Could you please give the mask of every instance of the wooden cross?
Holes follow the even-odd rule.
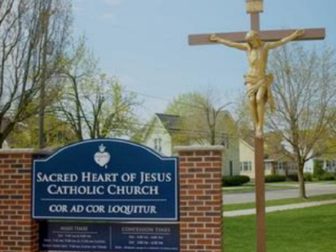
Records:
[[[247,11],[250,15],[251,22],[251,30],[257,31],[259,35],[263,41],[276,41],[289,35],[296,31],[298,29],[278,30],[272,30],[260,31],[260,14],[263,10],[262,5],[262,0],[247,0]],[[320,40],[325,38],[325,28],[311,28],[309,29],[304,29],[304,35],[295,40]],[[212,34],[195,34],[193,35],[189,35],[189,45],[198,45],[217,44],[209,40],[209,36]],[[236,42],[246,42],[245,37],[247,31],[242,32],[220,33],[216,33],[217,36]]]
[[[257,252],[266,252],[265,223],[265,197],[264,174],[264,142],[263,138],[255,138],[255,175],[256,201],[257,237],[256,248]],[[246,0],[247,13],[251,14],[250,15],[251,30],[257,31],[262,41],[270,42],[273,41],[278,41],[296,31],[298,29],[288,30],[276,30],[260,31],[260,13],[263,12],[263,0]],[[317,40],[324,39],[325,35],[325,28],[314,28],[312,29],[304,29],[304,35],[295,40]],[[195,35],[189,35],[189,45],[195,45],[218,44],[209,40],[211,34],[197,34]],[[245,38],[247,31],[244,32],[216,33],[216,36],[228,40],[235,42],[246,42]]]

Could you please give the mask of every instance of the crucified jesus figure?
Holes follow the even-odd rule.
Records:
[[[221,38],[215,34],[210,35],[209,39],[210,41],[220,43],[225,45],[231,47],[246,51],[249,65],[247,74],[244,76],[247,89],[247,93],[249,100],[249,105],[250,111],[254,124],[257,138],[263,138],[263,132],[265,108],[265,104],[268,102],[273,112],[275,107],[271,91],[271,85],[273,81],[273,75],[266,72],[268,56],[269,50],[279,47],[290,41],[294,40],[304,34],[304,30],[298,30],[288,36],[274,42],[263,42],[256,31],[250,31],[247,33],[245,38],[247,42],[243,43],[236,42]]]

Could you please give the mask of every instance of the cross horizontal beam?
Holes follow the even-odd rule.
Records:
[[[295,29],[290,29],[286,30],[267,30],[258,32],[260,36],[263,41],[276,41],[281,39],[287,36],[296,31]],[[304,29],[304,35],[295,40],[320,40],[325,38],[325,28],[311,28],[309,29]],[[189,35],[189,45],[196,45],[217,44],[209,40],[209,36],[212,34],[195,34],[193,35]],[[234,32],[230,33],[216,33],[217,36],[233,41],[238,42],[246,42],[245,37],[247,32]]]

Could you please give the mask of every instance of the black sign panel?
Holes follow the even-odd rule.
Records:
[[[63,223],[57,222],[40,222],[40,251],[46,252],[49,251],[55,251],[63,252],[65,251],[98,252],[148,252],[158,251],[179,252],[179,224],[141,224],[119,223],[73,223],[67,222]]]

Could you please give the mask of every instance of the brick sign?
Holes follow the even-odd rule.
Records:
[[[44,214],[35,210],[41,206],[36,196],[41,195],[39,190],[45,190],[45,186],[56,184],[44,180],[40,173],[40,184],[45,184],[44,189],[31,186],[31,179],[37,179],[37,172],[42,172],[46,174],[64,172],[69,174],[77,172],[84,168],[84,172],[99,173],[113,173],[122,162],[115,163],[118,152],[113,146],[119,144],[121,149],[133,148],[141,150],[134,150],[125,159],[136,166],[136,160],[140,160],[145,152],[151,161],[148,167],[153,167],[162,162],[167,162],[177,163],[176,159],[164,158],[144,147],[120,140],[95,140],[82,155],[76,146],[89,144],[84,142],[73,145],[60,150],[46,160],[35,161],[35,172],[32,171],[32,160],[45,157],[43,153],[35,153],[31,150],[0,150],[1,167],[0,172],[1,185],[0,216],[6,216],[0,220],[0,228],[4,235],[0,236],[0,251],[23,252],[56,251],[104,251],[133,252],[156,251],[188,252],[193,251],[222,252],[222,190],[221,186],[222,146],[194,147],[180,147],[176,150],[179,157],[179,208],[178,221],[138,221],[87,221],[67,219],[63,221],[59,219],[48,221],[41,220],[37,221],[31,220],[31,201],[27,200],[33,195],[35,202],[34,208],[35,215]],[[61,202],[62,198],[55,198],[54,203],[83,205],[83,201],[76,203],[67,201]],[[157,172],[161,173],[166,172],[163,165],[158,165]],[[68,156],[70,161],[64,165],[61,161],[64,156]],[[87,160],[91,163],[91,167],[82,166],[83,160]],[[75,185],[75,183],[59,182],[60,186]],[[89,199],[101,200],[100,195]],[[82,214],[74,212],[73,215],[77,218]],[[99,150],[102,143],[105,147],[104,151]],[[93,161],[97,152],[102,153],[96,156],[97,162]],[[49,178],[60,179],[56,174]],[[167,181],[158,184],[175,184]],[[50,169],[49,162],[53,163],[54,168]],[[75,199],[74,194],[66,198]],[[106,165],[104,160],[109,157],[109,161]],[[151,186],[155,182],[146,181]],[[172,176],[172,181],[176,180],[176,176]],[[170,190],[175,191],[176,184]],[[155,194],[152,198],[159,199]],[[120,204],[120,202],[115,202],[110,204]],[[70,218],[70,214],[65,213]]]
[[[128,141],[113,139],[100,139],[80,142],[63,148],[44,160],[35,160],[33,167],[33,183],[32,210],[34,219],[108,220],[157,221],[178,221],[178,193],[177,158],[163,157],[143,146],[132,143]]]

